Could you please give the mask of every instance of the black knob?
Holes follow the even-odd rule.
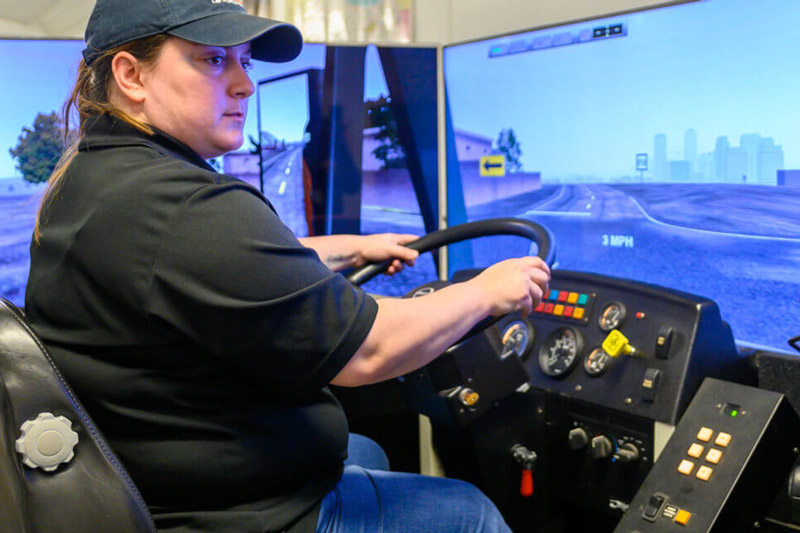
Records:
[[[569,431],[568,438],[568,445],[571,450],[579,450],[585,447],[589,443],[589,438],[587,433],[584,429],[580,427],[576,427]]]
[[[593,458],[598,459],[602,459],[609,458],[613,451],[614,446],[610,439],[602,434],[593,438],[591,442],[591,453]]]
[[[634,444],[630,443],[625,443],[619,447],[614,456],[619,462],[627,463],[634,462],[639,460],[640,454],[638,448]]]

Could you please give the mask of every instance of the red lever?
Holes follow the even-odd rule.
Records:
[[[532,496],[534,491],[533,482],[532,471],[529,469],[523,469],[522,473],[520,489],[520,494],[524,497],[528,497]]]

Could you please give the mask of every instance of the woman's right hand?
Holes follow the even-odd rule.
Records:
[[[494,316],[498,316],[521,310],[522,316],[527,316],[542,300],[549,290],[550,270],[546,263],[539,257],[523,257],[502,261],[487,268],[476,277],[467,282],[479,288],[489,307],[489,313]]]

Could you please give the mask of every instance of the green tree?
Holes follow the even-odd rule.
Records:
[[[496,141],[496,149],[505,156],[506,162],[506,168],[509,173],[513,173],[522,170],[522,164],[520,160],[522,155],[521,146],[512,128],[506,128],[501,130]]]
[[[53,112],[49,114],[37,113],[32,128],[23,127],[16,146],[9,149],[9,153],[17,160],[17,169],[22,175],[24,179],[32,183],[41,183],[47,181],[52,173],[55,166],[65,149],[64,132],[63,125],[57,113]]]
[[[402,168],[406,166],[406,157],[399,140],[397,125],[390,107],[390,99],[381,95],[379,99],[365,101],[366,112],[365,121],[365,128],[379,127],[376,137],[379,144],[371,153],[383,163],[382,169],[397,168]]]

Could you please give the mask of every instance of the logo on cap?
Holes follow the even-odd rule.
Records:
[[[226,3],[235,4],[244,7],[243,2],[243,0],[211,0],[212,4]]]

